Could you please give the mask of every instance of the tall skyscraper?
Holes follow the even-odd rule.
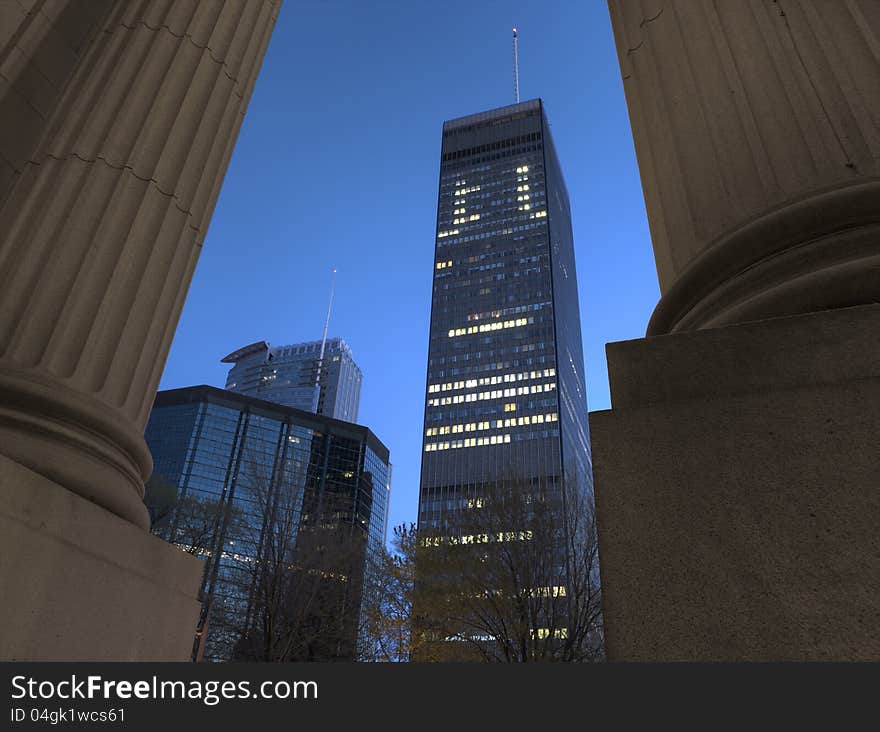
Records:
[[[592,476],[577,286],[568,195],[541,99],[537,99],[445,122],[443,126],[419,509],[419,527],[442,531],[445,517],[498,484],[530,485],[536,490],[565,497],[575,491],[592,500]]]
[[[227,375],[226,389],[349,422],[357,422],[362,378],[362,372],[353,359],[351,350],[342,338],[327,339],[321,358],[322,340],[284,346],[271,346],[263,340],[243,347],[224,357],[221,362],[234,364]]]

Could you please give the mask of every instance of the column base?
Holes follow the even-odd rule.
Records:
[[[189,661],[199,610],[197,596],[202,562],[12,460],[0,454],[0,598],[0,660]]]
[[[590,414],[606,633],[608,660],[670,661],[880,660],[880,531],[880,304],[611,344],[607,347],[613,409]]]

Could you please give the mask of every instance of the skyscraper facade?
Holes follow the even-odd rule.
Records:
[[[441,531],[448,516],[500,483],[531,486],[537,491],[563,496],[572,492],[592,498],[591,460],[576,274],[568,195],[542,101],[537,99],[443,123],[419,509],[419,527]]]
[[[319,586],[276,577],[276,585],[288,587],[291,604],[307,593],[311,612],[321,612],[302,626],[324,623],[311,640],[308,657],[302,649],[289,660],[353,658],[356,649],[361,591],[368,551],[384,546],[391,475],[388,450],[367,428],[207,386],[199,386],[159,392],[146,429],[146,439],[154,458],[154,475],[171,494],[168,515],[154,519],[154,532],[206,560],[200,593],[204,606],[200,629],[200,655],[206,660],[230,660],[240,651],[242,639],[257,626],[262,581],[257,569],[279,561],[283,567],[306,567],[310,576],[322,575],[328,579]],[[310,565],[314,557],[303,557],[319,544],[324,562],[320,567]],[[346,547],[334,555],[331,546]]]
[[[341,337],[326,340],[322,356],[322,340],[283,346],[272,346],[263,340],[243,347],[224,357],[221,362],[233,364],[227,376],[226,389],[349,422],[357,422],[362,381],[362,374],[354,359],[350,348]]]

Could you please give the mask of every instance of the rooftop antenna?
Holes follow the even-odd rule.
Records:
[[[513,38],[513,56],[514,78],[515,101],[518,105],[520,101],[518,69],[518,46],[517,37],[518,33],[517,28],[512,28]]]
[[[315,387],[315,393],[313,401],[314,405],[313,412],[317,413],[320,396],[320,381],[327,337],[334,293],[335,288],[336,268],[333,268],[332,273],[329,303],[323,333],[319,358],[317,365]]]

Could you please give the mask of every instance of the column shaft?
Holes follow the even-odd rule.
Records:
[[[0,189],[0,452],[144,528],[148,519],[142,503],[143,481],[151,473],[151,460],[143,438],[143,430],[213,208],[278,10],[273,0],[146,0],[111,5],[81,55],[66,59],[73,67],[55,100],[48,100],[42,134],[25,160],[17,160],[6,189]],[[24,20],[41,17],[38,9]]]
[[[609,3],[642,179],[662,296],[649,327],[649,334],[694,329],[880,301],[880,39],[880,6],[869,0],[614,0]]]

